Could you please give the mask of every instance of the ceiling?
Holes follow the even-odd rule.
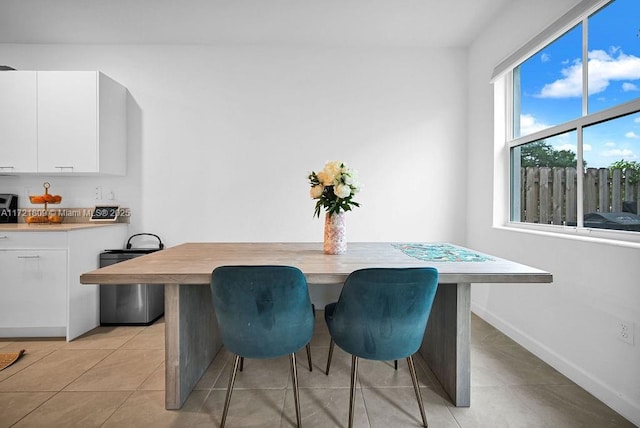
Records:
[[[0,0],[0,43],[165,44],[262,43],[348,45],[429,46],[467,46],[499,11],[515,0]]]

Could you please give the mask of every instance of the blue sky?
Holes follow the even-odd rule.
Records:
[[[589,19],[588,61],[589,71],[589,113],[596,112],[640,97],[640,0],[616,0]],[[525,135],[581,116],[582,62],[581,58],[582,42],[582,28],[580,24],[524,62],[520,67],[521,85],[521,135]],[[584,157],[589,167],[605,167],[618,160],[640,161],[640,112],[632,115],[586,128],[584,134]],[[548,140],[555,148],[576,150],[575,133]]]

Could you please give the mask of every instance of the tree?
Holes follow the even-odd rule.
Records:
[[[609,169],[612,174],[614,169],[619,169],[625,172],[626,176],[630,181],[631,185],[637,183],[640,179],[640,162],[634,161],[625,161],[624,159],[617,161],[610,164]]]
[[[557,150],[543,140],[538,141],[521,146],[521,167],[576,167],[577,163],[576,154],[570,150]]]

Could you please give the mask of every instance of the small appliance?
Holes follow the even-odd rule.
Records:
[[[14,194],[0,194],[0,223],[17,223],[18,215],[18,196]]]

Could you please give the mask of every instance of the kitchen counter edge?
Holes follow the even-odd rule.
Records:
[[[12,224],[0,224],[0,232],[54,232],[58,231],[63,232],[83,229],[105,227],[124,224],[122,223],[83,223],[41,224],[33,223],[35,224],[16,223]]]

